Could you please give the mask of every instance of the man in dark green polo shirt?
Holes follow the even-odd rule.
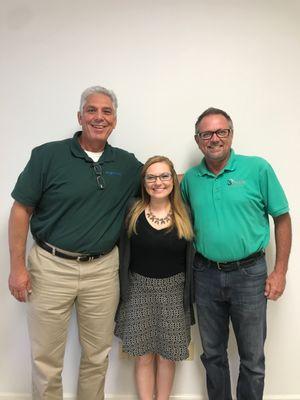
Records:
[[[119,297],[118,262],[117,243],[127,200],[138,192],[140,163],[132,154],[109,145],[107,141],[116,124],[117,100],[113,92],[102,87],[96,86],[87,89],[82,93],[78,120],[83,130],[74,134],[73,138],[44,144],[33,149],[29,162],[19,177],[12,194],[15,200],[11,212],[9,226],[9,237],[11,257],[11,271],[9,279],[9,288],[13,296],[20,302],[28,301],[28,319],[33,361],[33,399],[59,400],[63,398],[61,376],[68,324],[74,303],[76,308],[80,342],[82,350],[78,386],[78,400],[104,400],[104,385],[108,356],[112,340],[114,317]],[[35,243],[28,257],[28,270],[25,264],[25,251],[29,224]]]
[[[195,234],[196,255],[194,264],[195,292],[199,327],[203,348],[202,361],[206,369],[209,400],[232,400],[227,351],[230,319],[236,337],[240,360],[240,366],[237,390],[237,400],[261,400],[263,396],[265,364],[264,359],[264,345],[266,334],[266,299],[275,300],[283,294],[291,244],[291,227],[288,204],[281,186],[271,166],[262,158],[236,155],[231,148],[233,133],[233,125],[230,116],[221,109],[209,108],[200,115],[196,123],[195,140],[204,155],[202,162],[197,166],[187,171],[182,182],[182,194],[192,211]],[[274,269],[268,276],[264,254],[264,250],[269,242],[270,234],[268,214],[273,217],[275,228],[276,250],[276,259]]]

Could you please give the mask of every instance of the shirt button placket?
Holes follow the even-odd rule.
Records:
[[[220,182],[218,178],[215,178],[213,188],[213,197],[215,201],[220,201],[221,199],[221,187]]]

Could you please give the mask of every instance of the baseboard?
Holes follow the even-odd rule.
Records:
[[[31,400],[31,394],[14,393],[0,393],[0,400]],[[263,400],[300,400],[300,394],[295,395],[265,395]],[[196,395],[174,395],[170,396],[170,400],[207,400],[207,398],[202,396]],[[131,395],[114,395],[106,395],[105,400],[138,400],[137,396]],[[64,400],[76,400],[76,396],[72,394],[64,394]]]
[[[298,395],[268,395],[264,396],[263,400],[300,400],[300,394]],[[170,396],[170,400],[207,400],[207,397],[202,396],[198,395],[172,395],[174,396]],[[138,397],[137,397],[133,395],[107,395],[104,400],[138,400]],[[64,397],[64,399],[69,400],[75,400],[75,397],[70,396],[72,397]],[[0,396],[0,400],[2,400],[1,398]]]

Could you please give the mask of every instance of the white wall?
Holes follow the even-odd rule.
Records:
[[[161,153],[174,160],[177,170],[182,171],[199,161],[200,155],[193,140],[193,126],[197,116],[206,108],[213,105],[228,110],[235,124],[234,148],[238,153],[261,155],[270,161],[277,173],[289,198],[294,228],[294,243],[286,292],[278,302],[269,304],[268,337],[266,346],[267,368],[265,395],[267,399],[300,399],[299,366],[299,286],[300,272],[296,262],[299,258],[299,175],[300,138],[299,108],[300,86],[300,0],[162,0],[158,1],[136,0],[2,0],[0,5],[1,109],[1,203],[0,216],[1,266],[0,399],[11,393],[30,393],[30,354],[25,315],[25,305],[17,303],[10,295],[7,289],[9,262],[7,247],[7,220],[11,203],[10,193],[18,175],[28,160],[32,147],[47,141],[69,137],[77,127],[76,114],[81,91],[91,85],[100,84],[116,90],[119,100],[118,125],[111,138],[111,143],[134,152],[143,162],[151,155]],[[205,393],[203,369],[198,358],[200,347],[197,330],[194,328],[195,359],[179,364],[173,393],[180,398],[200,399]],[[132,361],[119,359],[117,341],[111,354],[106,390],[112,399],[121,394],[133,399]],[[79,350],[74,318],[71,325],[65,363],[64,388],[66,393],[75,393]],[[238,363],[234,341],[231,337],[230,358],[235,383]],[[274,259],[274,243],[267,253],[271,264]]]

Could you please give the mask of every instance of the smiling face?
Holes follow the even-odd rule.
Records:
[[[99,93],[95,93],[88,96],[85,104],[84,104],[82,112],[78,112],[78,119],[79,123],[82,127],[82,134],[80,137],[80,144],[85,150],[92,151],[101,151],[103,150],[108,138],[116,125],[116,115],[112,101],[109,96]]]
[[[172,176],[167,180],[162,180],[157,176],[167,177],[171,172],[170,168],[167,163],[163,162],[157,162],[150,165],[146,171],[145,177],[157,177],[154,182],[147,182],[146,178],[144,184],[146,190],[150,197],[157,199],[163,199],[169,196],[173,189],[173,180]]]
[[[211,138],[206,140],[202,139],[198,136],[195,136],[195,139],[200,149],[204,155],[208,166],[212,164],[216,165],[217,164],[223,167],[227,161],[230,156],[230,152],[232,141],[232,132],[230,132],[229,136],[225,138],[219,138],[215,133]],[[231,128],[227,119],[223,115],[219,114],[213,114],[205,117],[200,121],[197,127],[197,131],[200,132],[212,131],[214,132],[221,129],[227,129]]]

